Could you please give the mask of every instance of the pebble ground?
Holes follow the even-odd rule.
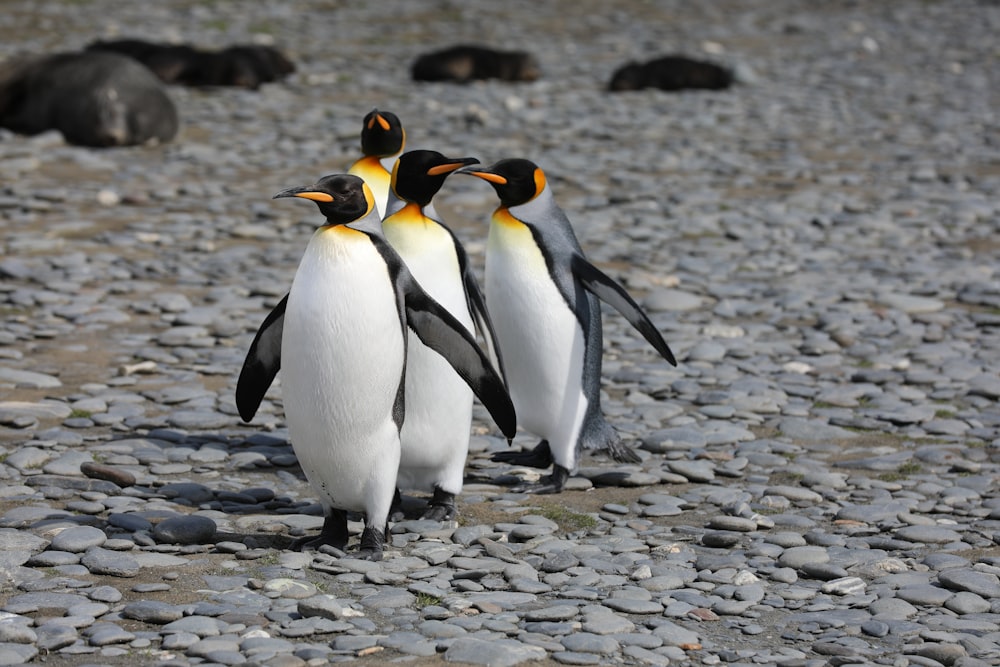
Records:
[[[184,122],[177,140],[165,146],[99,151],[67,146],[53,133],[27,139],[0,132],[0,664],[101,665],[214,665],[431,664],[824,665],[1000,665],[1000,136],[998,122],[1000,5],[984,1],[810,2],[803,0],[472,2],[156,2],[8,0],[0,16],[0,55],[77,48],[99,37],[133,36],[214,46],[255,39],[285,48],[300,66],[293,78],[255,91],[170,89]],[[279,382],[250,426],[239,422],[233,400],[236,374],[258,323],[286,289],[317,217],[313,207],[270,201],[272,193],[345,169],[357,154],[361,117],[374,106],[399,114],[411,144],[484,161],[523,155],[542,165],[592,260],[625,283],[646,307],[681,361],[671,369],[613,312],[606,315],[605,410],[643,462],[626,466],[593,454],[561,496],[533,497],[506,492],[529,472],[489,462],[489,453],[506,446],[479,412],[457,524],[405,521],[394,525],[385,561],[375,564],[287,550],[293,538],[316,531],[322,518],[286,439]],[[544,77],[532,84],[415,85],[407,67],[417,53],[461,41],[530,50],[540,58]],[[618,64],[671,52],[709,58],[736,67],[743,84],[724,92],[606,94],[601,88]],[[473,178],[448,180],[436,202],[480,268],[493,191]]]

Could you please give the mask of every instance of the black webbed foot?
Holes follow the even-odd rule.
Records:
[[[543,476],[538,482],[519,484],[509,489],[514,493],[523,493],[543,495],[546,494],[556,494],[561,492],[569,475],[568,469],[558,465],[554,465],[553,472],[549,475]]]
[[[385,538],[385,531],[366,526],[362,534],[360,545],[358,551],[348,554],[349,558],[361,560],[378,561],[382,561]]]
[[[549,445],[546,440],[541,440],[536,447],[529,451],[514,451],[496,452],[491,457],[491,461],[543,469],[547,468],[554,463]]]
[[[457,513],[457,508],[455,502],[455,495],[443,490],[439,487],[435,487],[433,496],[421,517],[422,519],[442,522],[454,519]]]
[[[341,552],[346,548],[348,537],[347,512],[343,510],[333,509],[325,517],[323,526],[319,535],[315,537],[303,537],[294,541],[290,547],[292,550],[303,551],[317,550],[324,546],[331,547]]]

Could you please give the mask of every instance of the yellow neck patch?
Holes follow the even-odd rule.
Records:
[[[523,222],[519,220],[510,213],[508,208],[501,206],[494,211],[492,218],[493,222],[503,227],[512,228],[519,228],[525,226]]]
[[[425,217],[419,205],[412,202],[408,202],[400,209],[384,220],[382,224],[413,224],[425,222]]]

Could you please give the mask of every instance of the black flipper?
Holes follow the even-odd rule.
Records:
[[[259,328],[249,349],[238,379],[235,397],[237,408],[242,419],[246,422],[251,421],[280,368],[280,363],[283,323],[288,296],[286,295],[268,315]]]
[[[416,334],[423,344],[442,355],[470,387],[504,434],[510,440],[515,436],[517,424],[515,410],[503,380],[465,327],[421,288],[408,271],[400,274],[398,280],[406,282],[399,286],[404,296],[404,305],[407,324]]]
[[[571,261],[571,268],[574,275],[587,290],[619,311],[670,364],[676,367],[677,363],[673,354],[655,326],[641,308],[625,290],[622,286],[589,262],[583,256],[574,255]]]

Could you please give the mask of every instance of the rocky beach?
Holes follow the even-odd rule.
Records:
[[[986,0],[625,2],[256,2],[8,0],[0,8],[0,58],[83,48],[93,40],[132,37],[216,47],[248,42],[277,46],[296,63],[295,74],[257,89],[167,87],[181,117],[178,135],[163,145],[102,149],[69,146],[56,131],[28,137],[0,131],[0,664],[305,667],[343,661],[358,664],[580,665],[983,666],[1000,664],[1000,34],[1000,4]],[[407,130],[408,146],[492,161],[521,156],[539,163],[591,261],[626,286],[660,329],[680,363],[669,367],[615,311],[605,309],[604,410],[641,463],[624,465],[593,451],[560,495],[534,496],[509,491],[540,471],[490,462],[508,444],[478,405],[465,484],[454,523],[409,519],[393,523],[383,562],[369,562],[288,548],[322,526],[322,512],[288,442],[279,376],[252,423],[241,422],[234,401],[236,378],[257,326],[285,293],[319,216],[314,207],[271,201],[278,191],[345,170],[358,157],[361,118],[374,107],[397,113]],[[408,70],[417,55],[459,42],[530,51],[542,74],[531,82],[416,83]],[[607,92],[607,82],[621,63],[678,52],[731,67],[738,82],[726,90]],[[480,277],[494,191],[476,179],[447,180],[434,205],[465,245]],[[427,498],[411,496],[405,507],[416,518]],[[537,439],[522,432],[512,446],[530,449]]]

